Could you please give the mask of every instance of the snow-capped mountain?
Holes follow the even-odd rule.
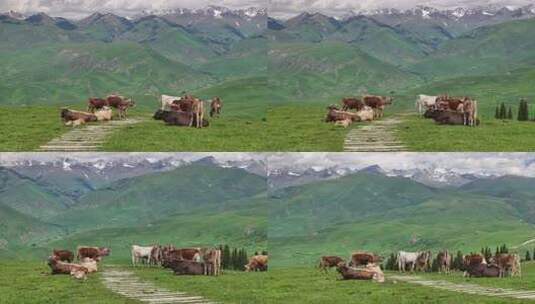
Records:
[[[479,179],[488,178],[495,178],[496,176],[482,172],[478,173],[466,173],[451,169],[437,167],[387,170],[377,165],[361,167],[334,166],[327,168],[282,168],[270,170],[269,175],[270,188],[274,189],[290,187],[309,183],[319,181],[336,179],[345,176],[358,173],[379,174],[391,177],[397,177],[408,178],[428,186],[439,188],[455,187],[459,187]]]
[[[236,17],[246,18],[267,17],[267,10],[264,8],[260,8],[252,7],[245,9],[232,9],[224,7],[218,6],[209,6],[203,9],[194,9],[180,8],[172,9],[150,10],[145,10],[141,12],[139,16],[153,15],[162,16],[170,15],[186,17],[209,17],[213,18]]]

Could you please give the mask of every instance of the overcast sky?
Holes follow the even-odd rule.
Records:
[[[421,4],[441,8],[450,8],[460,6],[470,7],[493,4],[507,6],[520,6],[534,3],[535,0],[427,0],[308,0],[0,0],[0,11],[7,11],[12,10],[25,13],[42,12],[55,16],[60,16],[74,18],[79,18],[97,11],[114,13],[126,16],[132,16],[143,10],[153,10],[169,8],[201,8],[210,5],[224,6],[232,8],[261,7],[269,7],[270,13],[276,17],[287,17],[298,14],[304,11],[315,12],[321,12],[332,15],[345,15],[348,11],[355,10],[382,8],[398,8],[402,9],[411,8]]]
[[[59,16],[71,18],[79,18],[90,14],[96,11],[105,12],[112,12],[124,16],[130,16],[135,15],[144,10],[156,10],[174,8],[203,8],[212,5],[233,8],[266,7],[268,0],[0,0],[0,11],[7,11],[11,10],[24,13],[39,12],[44,12],[53,16]]]
[[[287,18],[305,11],[312,12],[319,12],[333,16],[342,16],[347,14],[351,11],[358,11],[382,8],[409,9],[420,5],[433,7],[441,9],[449,9],[459,7],[472,7],[493,5],[518,7],[535,3],[535,0],[423,0],[331,0],[270,0],[269,10],[270,15],[281,18]]]
[[[374,165],[378,165],[387,171],[396,170],[425,169],[448,169],[464,174],[493,175],[497,176],[510,175],[535,177],[535,153],[280,153],[270,155],[267,160],[268,170],[285,169],[301,171],[305,169],[312,169],[321,170],[337,166],[343,168],[353,168],[360,169]]]

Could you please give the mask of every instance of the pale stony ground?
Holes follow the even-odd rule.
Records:
[[[430,280],[417,276],[403,276],[390,276],[389,279],[394,280],[402,281],[410,283],[444,290],[464,293],[476,295],[498,297],[519,299],[526,300],[535,300],[535,290],[518,290],[503,288],[487,287],[475,284],[463,283],[455,283],[439,280]]]
[[[199,296],[188,295],[186,292],[173,292],[164,288],[158,287],[152,283],[143,281],[136,276],[133,272],[119,268],[113,267],[107,267],[102,273],[102,278],[103,282],[106,287],[119,295],[146,303],[159,304],[169,303],[196,304],[213,304],[214,302]]]
[[[37,151],[44,152],[83,152],[100,151],[107,137],[111,134],[126,126],[139,123],[143,120],[137,119],[128,119],[124,120],[114,120],[107,122],[101,122],[80,127],[76,127],[62,135],[41,146]]]
[[[408,151],[401,141],[399,141],[396,135],[396,126],[401,123],[401,119],[398,117],[390,117],[383,119],[374,121],[368,125],[357,128],[353,128],[348,134],[344,143],[344,152],[399,152]]]

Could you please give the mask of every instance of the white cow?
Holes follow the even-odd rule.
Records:
[[[94,115],[96,116],[98,121],[108,121],[112,119],[112,110],[110,107],[106,106],[103,107],[103,108],[95,112]]]
[[[359,119],[359,121],[370,121],[370,122],[374,120],[375,114],[374,110],[371,107],[365,106],[362,110],[356,113],[356,115]]]
[[[423,114],[426,108],[427,109],[435,106],[438,96],[419,95],[416,101],[416,106],[418,110],[419,114]]]
[[[182,100],[182,97],[173,96],[167,95],[161,95],[161,110],[166,111],[170,111],[172,110],[171,107],[172,106],[174,101],[178,101]]]
[[[82,266],[88,269],[88,273],[93,273],[98,271],[98,266],[96,261],[90,258],[86,257],[84,258],[83,258],[80,264]]]
[[[150,264],[151,260],[151,254],[154,247],[154,246],[143,247],[137,245],[133,245],[132,248],[131,252],[132,256],[132,264],[135,268],[137,262],[138,263],[144,259],[147,259],[147,264],[151,265]]]
[[[418,258],[421,254],[421,252],[411,252],[399,251],[398,254],[398,268],[400,272],[405,272],[406,270],[406,264],[411,263],[410,271],[413,272],[415,268]]]

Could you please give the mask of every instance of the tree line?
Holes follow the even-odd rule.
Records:
[[[249,263],[249,258],[247,252],[245,248],[232,248],[228,245],[220,245],[219,248],[221,251],[221,268],[228,270],[245,271],[245,265]],[[261,254],[263,255],[267,255],[267,251],[262,251]],[[258,252],[255,252],[255,255],[258,255]]]
[[[507,109],[506,104],[502,102],[501,104],[496,107],[495,114],[495,119],[510,120],[514,119],[513,109],[510,105]],[[516,118],[519,121],[529,121],[529,120],[535,121],[535,115],[530,119],[529,106],[528,102],[521,98],[518,108],[518,112]]]

